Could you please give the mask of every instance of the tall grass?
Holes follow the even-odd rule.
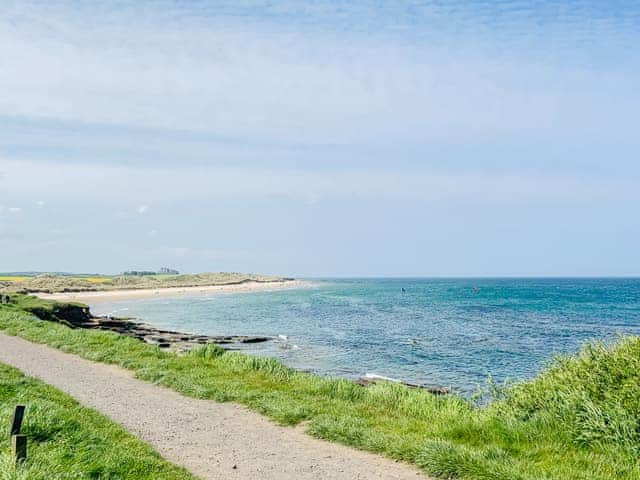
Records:
[[[171,465],[163,460],[146,444],[127,433],[123,429],[95,411],[83,407],[63,393],[34,379],[26,377],[13,368],[0,364],[0,461],[0,480],[30,480],[91,479],[192,480],[192,476],[182,469]],[[29,438],[28,457],[26,464],[16,466],[10,452],[8,433],[13,406],[17,404],[25,404],[27,408],[22,430]]]
[[[640,466],[638,452],[640,422],[640,337],[621,338],[614,348],[599,344],[587,345],[578,355],[558,358],[535,379],[497,390],[497,398],[482,408],[459,396],[435,396],[424,391],[392,383],[381,383],[366,388],[344,379],[325,378],[292,370],[275,359],[221,352],[214,347],[207,347],[188,355],[178,356],[129,338],[106,332],[70,329],[58,324],[40,321],[24,312],[0,309],[0,329],[36,342],[45,343],[92,360],[116,364],[132,370],[139,378],[167,386],[191,397],[242,403],[282,424],[297,424],[304,421],[309,434],[416,464],[427,472],[437,477],[482,480],[533,479],[589,480],[640,479]]]
[[[205,359],[214,359],[220,356],[225,353],[224,349],[218,345],[212,344],[206,344],[194,348],[188,351],[187,355],[198,358]]]

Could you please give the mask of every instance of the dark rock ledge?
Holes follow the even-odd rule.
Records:
[[[211,336],[185,333],[158,328],[152,325],[126,318],[105,317],[92,317],[79,322],[75,322],[71,325],[76,328],[81,328],[111,331],[138,339],[152,345],[156,345],[160,348],[179,352],[188,350],[201,345],[216,344],[228,349],[233,349],[243,344],[266,342],[273,339],[272,337],[235,335],[221,336]]]
[[[224,336],[211,336],[186,333],[163,329],[129,318],[121,318],[108,316],[94,316],[90,311],[89,307],[83,304],[52,302],[48,302],[41,305],[27,306],[23,309],[43,320],[61,323],[71,328],[77,328],[110,331],[135,338],[149,344],[156,345],[160,348],[180,352],[184,352],[200,345],[217,344],[226,349],[234,349],[243,344],[266,342],[273,339],[273,337],[232,335]]]

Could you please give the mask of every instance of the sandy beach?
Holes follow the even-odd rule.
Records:
[[[76,292],[44,293],[35,293],[39,298],[62,301],[76,301],[90,304],[115,301],[170,296],[183,296],[209,294],[266,291],[299,288],[306,288],[312,286],[311,282],[300,280],[288,280],[284,281],[264,282],[246,282],[237,284],[184,287],[170,287],[147,289],[129,289]]]

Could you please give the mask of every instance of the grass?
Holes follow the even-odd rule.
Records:
[[[43,274],[32,276],[8,276],[0,277],[0,293],[56,292],[87,291],[122,289],[132,289],[221,285],[236,284],[251,281],[268,282],[284,280],[283,278],[274,276],[223,272],[215,273],[185,274],[180,275],[164,274],[142,275],[117,275],[113,276],[101,275],[76,275]]]
[[[184,470],[167,463],[148,445],[130,435],[117,425],[95,411],[81,406],[74,400],[60,391],[32,378],[25,377],[18,371],[0,363],[0,429],[3,433],[0,437],[0,480],[102,479],[118,479],[133,478],[141,480],[190,480],[195,479]],[[16,467],[10,454],[8,433],[13,407],[19,403],[27,406],[22,432],[28,436],[28,458],[26,463]]]
[[[11,310],[31,313],[40,319],[58,322],[70,326],[74,320],[81,320],[90,317],[89,307],[83,304],[74,302],[62,302],[46,301],[33,296],[18,294],[14,294],[9,297],[9,302],[1,305],[6,310]]]
[[[12,308],[18,310],[28,310],[26,311],[37,310],[51,312],[59,311],[68,306],[73,306],[81,308],[88,309],[87,305],[77,302],[61,302],[44,300],[32,295],[16,294],[9,295],[9,302],[1,305],[6,308]]]
[[[133,339],[108,332],[69,329],[63,325],[40,320],[16,307],[1,307],[0,312],[0,329],[35,342],[44,343],[92,360],[119,365],[133,371],[138,378],[166,386],[190,397],[242,403],[282,424],[293,425],[305,421],[309,434],[413,463],[436,477],[475,480],[640,480],[640,337],[623,338],[613,347],[597,344],[588,345],[577,355],[559,358],[533,380],[496,390],[496,398],[482,408],[459,396],[434,396],[424,391],[388,382],[365,388],[347,380],[320,377],[290,369],[275,359],[254,357],[210,347],[181,356],[166,352]]]

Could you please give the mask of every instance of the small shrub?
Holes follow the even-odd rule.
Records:
[[[214,359],[219,357],[225,353],[224,349],[218,345],[214,344],[208,344],[199,346],[192,349],[186,353],[190,356],[203,359]]]

